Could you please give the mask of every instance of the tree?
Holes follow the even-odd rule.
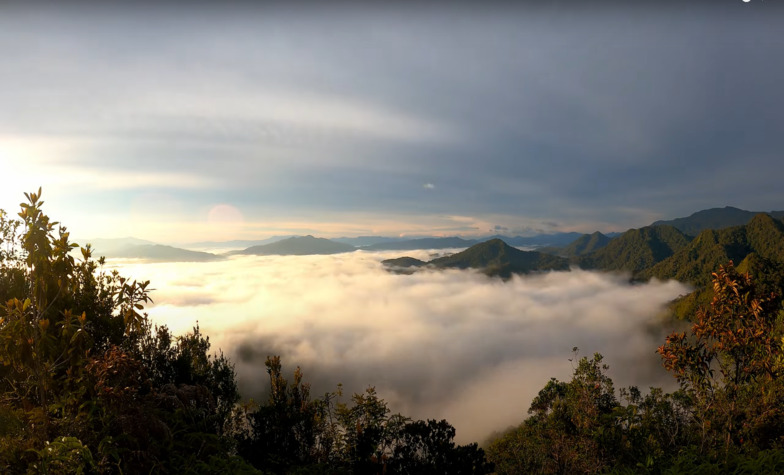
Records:
[[[270,382],[270,392],[267,402],[248,412],[250,432],[239,444],[239,453],[258,468],[279,473],[289,473],[424,474],[483,474],[492,472],[492,464],[488,463],[483,450],[475,444],[461,446],[454,444],[455,429],[445,421],[412,421],[399,414],[392,414],[386,402],[378,396],[375,388],[370,387],[363,393],[354,394],[348,403],[340,403],[341,388],[318,399],[311,400],[309,384],[303,382],[303,372],[297,367],[292,381],[288,381],[282,374],[279,356],[271,356],[265,361]]]
[[[81,248],[81,259],[75,258],[67,229],[43,214],[40,188],[37,193],[27,193],[17,221],[0,210],[0,377],[0,473],[44,473],[48,471],[148,473],[220,472],[223,467],[242,472],[248,466],[230,454],[233,440],[225,435],[238,396],[233,367],[223,356],[209,355],[209,341],[195,328],[193,333],[173,340],[165,328],[152,328],[143,307],[151,301],[149,282],[128,281],[116,272],[103,272],[104,259],[93,260],[90,247]]]
[[[487,461],[483,450],[475,443],[464,446],[458,446],[454,443],[455,429],[445,420],[438,421],[434,420],[407,422],[400,432],[388,464],[390,473],[417,474],[473,474],[492,473],[494,469],[493,465]]]
[[[270,392],[267,404],[259,406],[252,412],[247,415],[251,432],[240,442],[240,454],[258,468],[282,472],[288,471],[291,467],[322,463],[327,462],[333,442],[325,425],[324,407],[321,403],[310,399],[310,386],[302,381],[303,373],[299,367],[295,370],[292,385],[282,374],[282,367],[279,356],[270,356],[265,362],[270,383]]]
[[[528,411],[530,417],[519,427],[494,443],[489,447],[490,460],[496,464],[498,473],[524,473],[529,472],[552,473],[592,473],[599,472],[611,464],[615,455],[611,449],[612,434],[607,429],[614,426],[614,411],[618,406],[611,379],[606,375],[607,366],[603,362],[603,357],[597,353],[591,358],[583,357],[578,362],[571,381],[565,383],[552,378],[533,400]]]
[[[699,450],[701,454],[715,455],[721,453],[726,458],[730,451],[742,447],[768,448],[784,435],[784,417],[781,398],[782,390],[781,374],[782,368],[778,363],[782,351],[781,328],[779,313],[780,301],[776,295],[761,295],[750,275],[738,273],[731,262],[712,274],[713,298],[709,307],[700,307],[690,332],[672,333],[658,350],[666,369],[674,373],[682,387],[693,400],[693,416],[699,429]]]

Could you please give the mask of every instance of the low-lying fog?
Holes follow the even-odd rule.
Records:
[[[562,272],[515,278],[505,283],[470,271],[444,271],[399,275],[384,272],[380,260],[401,255],[401,252],[358,252],[326,256],[238,256],[222,262],[142,264],[114,261],[124,275],[152,281],[154,305],[147,307],[151,318],[181,335],[198,322],[216,351],[220,348],[235,362],[242,396],[263,399],[268,380],[263,361],[268,354],[281,354],[287,378],[299,364],[317,396],[343,383],[345,399],[372,384],[395,411],[414,418],[445,418],[456,427],[459,442],[482,441],[491,433],[523,421],[531,400],[550,378],[569,379],[572,371],[571,350],[577,345],[582,356],[601,351],[618,388],[629,385],[673,387],[673,378],[664,372],[654,351],[666,334],[656,322],[665,303],[689,290],[677,281],[630,285],[623,276],[583,271]],[[416,251],[405,254],[427,260],[433,251]]]

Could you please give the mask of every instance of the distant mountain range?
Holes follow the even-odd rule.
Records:
[[[219,260],[224,258],[214,254],[189,250],[155,243],[148,241],[131,237],[126,238],[106,239],[90,239],[82,241],[86,244],[90,244],[92,248],[92,256],[97,257],[103,256],[109,258],[137,259],[148,262],[202,262]]]
[[[84,239],[75,239],[76,242],[83,246],[87,244],[91,245],[93,249],[97,251],[110,252],[132,246],[157,244],[151,241],[130,237],[126,237],[124,238],[106,238]]]
[[[591,234],[584,234],[579,237],[564,247],[560,247],[548,246],[537,248],[538,251],[556,255],[563,257],[575,257],[585,255],[602,248],[608,244],[611,240],[620,233],[613,233],[613,238],[598,231]]]
[[[784,211],[757,212],[753,211],[748,211],[728,206],[723,208],[715,208],[699,211],[689,216],[666,221],[655,221],[652,226],[666,225],[673,226],[685,234],[692,236],[696,236],[706,229],[717,230],[749,223],[755,216],[761,213],[765,213],[779,219],[784,218]]]
[[[650,226],[642,228],[630,230],[618,237],[611,239],[599,233],[581,236],[564,249],[546,247],[547,252],[523,251],[510,246],[501,239],[494,239],[476,244],[459,253],[425,262],[408,257],[386,260],[382,262],[387,266],[393,268],[406,268],[427,266],[438,268],[450,267],[483,269],[490,275],[507,275],[511,273],[523,273],[548,270],[568,270],[570,263],[587,270],[626,271],[635,274],[647,269],[668,258],[688,245],[692,239],[671,226]]]
[[[425,238],[402,241],[394,242],[383,242],[361,248],[369,251],[381,250],[405,250],[436,249],[467,248],[479,242],[476,240],[467,240],[457,237],[445,237],[441,238]]]
[[[709,303],[711,272],[733,260],[740,272],[750,272],[766,293],[784,294],[784,221],[766,213],[758,213],[745,224],[706,230],[693,237],[670,225],[654,225],[628,231],[612,239],[599,233],[582,236],[564,248],[542,248],[548,252],[524,252],[510,246],[499,239],[479,243],[459,253],[425,262],[408,257],[386,260],[382,263],[393,272],[410,273],[419,268],[475,268],[487,274],[507,277],[512,274],[552,270],[568,270],[570,265],[589,270],[629,272],[633,280],[646,280],[651,278],[672,279],[695,285],[696,291],[677,300],[672,307],[674,314],[684,318],[693,315],[696,307]]]
[[[472,239],[466,239],[455,236],[449,237],[434,237],[430,236],[408,237],[372,236],[342,237],[329,239],[330,241],[349,245],[355,248],[372,251],[391,250],[448,249],[467,248],[475,244],[493,239],[501,239],[509,245],[523,247],[558,246],[564,246],[581,237],[580,233],[572,232],[562,233],[544,234],[528,237],[495,235]],[[301,236],[289,235],[282,235],[260,240],[200,241],[177,245],[184,248],[211,249],[241,249],[246,250],[251,247],[261,246]],[[154,244],[149,241],[138,240],[138,244]],[[355,250],[346,248],[348,252]],[[321,253],[317,251],[313,254]]]
[[[784,217],[784,210],[762,214],[731,207],[701,210],[689,216],[666,221],[657,221],[649,226],[620,233],[601,234],[557,233],[527,237],[494,235],[476,239],[465,239],[458,237],[424,237],[411,239],[398,237],[372,236],[344,237],[331,240],[312,236],[276,236],[261,240],[207,241],[189,244],[198,248],[245,248],[227,254],[260,255],[300,255],[345,253],[361,249],[366,251],[440,249],[466,249],[459,253],[425,262],[408,257],[384,261],[389,268],[411,270],[423,266],[434,268],[482,268],[487,274],[508,276],[512,273],[559,269],[568,269],[569,264],[586,269],[623,271],[631,272],[635,278],[670,278],[702,284],[716,266],[731,259],[741,262],[752,253],[754,262],[778,262],[778,254],[773,232],[782,222],[775,218]],[[218,255],[158,244],[135,238],[86,240],[94,245],[94,255],[115,258],[135,258],[153,262],[174,261],[210,261],[224,258]],[[538,252],[524,254],[514,247],[536,247]],[[763,248],[759,247],[763,241],[769,243]]]
[[[696,291],[677,300],[672,307],[675,314],[681,317],[693,315],[697,305],[708,304],[710,296],[709,284],[711,272],[732,260],[740,271],[752,273],[766,292],[784,293],[784,221],[784,211],[757,213],[729,207],[699,211],[687,217],[655,222],[648,226],[620,233],[594,234],[561,233],[528,237],[493,236],[472,240],[455,237],[430,237],[411,239],[376,236],[365,236],[332,240],[310,236],[280,236],[258,241],[235,241],[194,243],[194,247],[214,248],[229,248],[253,244],[243,249],[228,254],[261,255],[291,255],[332,254],[357,251],[444,249],[466,248],[462,252],[433,259],[427,262],[409,257],[384,260],[383,265],[392,272],[411,273],[423,267],[434,269],[476,269],[488,275],[509,278],[512,274],[569,269],[571,265],[590,270],[629,272],[633,280],[674,279],[696,286]],[[211,261],[225,258],[218,255],[162,245],[134,238],[88,240],[94,247],[93,255],[114,258],[133,258],[151,262]],[[537,247],[537,251],[522,251],[512,246]]]
[[[94,252],[94,255],[99,255],[111,258],[129,258],[138,259],[150,262],[204,262],[221,260],[225,257],[205,252],[193,251],[160,244],[144,244],[130,246],[113,250],[109,252]]]
[[[357,237],[344,237],[334,238],[330,240],[358,247],[364,247],[373,245],[411,240],[411,237],[396,237],[374,236],[359,236]]]
[[[563,255],[572,257],[585,255],[605,247],[612,239],[612,238],[598,231],[591,234],[586,234],[582,236],[563,248]]]
[[[500,239],[510,246],[525,247],[537,247],[552,246],[550,247],[566,246],[582,236],[582,233],[572,232],[567,232],[563,233],[543,234],[526,237],[521,236],[509,237],[501,235],[494,235],[477,240],[480,242],[495,239]]]
[[[216,249],[244,249],[253,246],[265,245],[293,237],[295,235],[283,235],[281,236],[272,236],[272,237],[260,240],[240,240],[218,241],[206,241],[189,243],[179,245],[182,247],[189,248]]]
[[[342,253],[355,251],[357,248],[349,244],[342,243],[323,238],[317,238],[309,235],[301,237],[292,237],[268,244],[257,246],[253,246],[241,251],[236,251],[230,254],[259,255],[321,255]]]

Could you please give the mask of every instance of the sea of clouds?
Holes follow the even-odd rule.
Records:
[[[111,264],[133,278],[152,281],[154,304],[147,308],[151,319],[181,335],[198,323],[213,345],[234,360],[242,396],[263,400],[269,380],[263,364],[267,355],[281,355],[286,375],[300,365],[315,397],[343,383],[344,399],[373,385],[394,411],[415,418],[445,418],[457,428],[457,442],[483,441],[492,433],[522,422],[531,400],[552,376],[567,381],[573,372],[572,347],[579,347],[582,356],[602,352],[618,388],[627,385],[673,387],[674,379],[663,370],[654,349],[662,343],[667,330],[660,319],[666,303],[690,289],[675,281],[631,285],[625,275],[574,270],[519,277],[504,282],[468,270],[428,271],[403,276],[384,271],[381,260],[402,255],[398,252],[357,252],[327,256],[237,256],[221,262],[148,264],[118,261]],[[410,251],[407,255],[427,260],[435,251]]]

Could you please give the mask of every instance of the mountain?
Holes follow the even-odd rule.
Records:
[[[695,291],[677,300],[672,307],[674,314],[681,318],[687,318],[693,315],[698,307],[710,303],[712,292],[710,285],[711,273],[732,260],[739,272],[749,272],[756,283],[765,294],[774,293],[781,295],[784,288],[784,223],[763,212],[752,218],[747,224],[718,230],[706,230],[700,233],[688,246],[639,274],[643,278],[674,279],[697,286]]]
[[[651,226],[665,225],[669,225],[678,229],[685,234],[692,236],[696,236],[705,230],[710,229],[717,230],[749,223],[753,217],[761,213],[765,213],[780,219],[784,217],[784,211],[758,212],[748,211],[728,206],[723,208],[716,208],[708,209],[696,212],[689,216],[666,221],[656,221]]]
[[[408,268],[411,267],[421,267],[427,265],[427,262],[415,258],[409,257],[402,257],[398,258],[383,260],[382,263],[387,266],[394,267]]]
[[[583,256],[606,246],[612,239],[598,231],[591,234],[584,234],[577,239],[566,246],[561,248],[555,248],[549,247],[547,248],[537,249],[541,252],[545,252],[565,257],[570,257]]]
[[[507,278],[514,273],[528,273],[536,271],[555,270],[569,270],[568,260],[563,258],[533,251],[522,251],[511,246],[499,239],[493,239],[475,245],[459,253],[435,259],[427,264],[437,268],[454,268],[465,269],[470,268],[481,269],[486,275],[499,276]]]
[[[205,241],[182,244],[183,247],[210,248],[217,249],[243,249],[248,247],[268,244],[280,241],[295,236],[293,235],[285,235],[281,236],[274,236],[261,240],[240,240],[218,241]]]
[[[352,245],[358,247],[362,247],[380,244],[395,242],[408,241],[412,239],[411,237],[402,238],[398,237],[372,236],[359,236],[355,237],[347,237],[333,238],[332,240],[334,241]]]
[[[395,242],[383,242],[367,246],[362,249],[367,250],[408,250],[431,249],[463,248],[467,248],[477,243],[475,240],[467,240],[457,237],[431,238],[424,238]]]
[[[427,262],[410,257],[399,257],[401,258],[389,259],[382,261],[382,264],[386,267],[388,271],[398,274],[404,274],[409,275],[414,273],[418,268],[426,266]]]
[[[94,251],[93,254],[97,255],[102,252],[111,252],[128,248],[128,247],[142,245],[152,245],[157,243],[146,240],[130,237],[123,238],[100,238],[80,240],[74,240],[78,243],[83,246],[89,243]]]
[[[124,238],[101,238],[84,240],[84,245],[90,244],[92,249],[92,255],[96,257],[138,259],[150,262],[202,262],[218,260],[223,258],[211,253],[193,251],[172,246],[162,245],[149,241],[132,237]]]
[[[232,252],[231,254],[258,255],[316,255],[333,254],[347,252],[352,252],[356,250],[354,246],[329,240],[324,238],[316,238],[309,235],[302,237],[293,237],[285,239],[269,244],[257,246],[253,246],[241,251]]]
[[[494,239],[500,239],[511,246],[524,247],[542,247],[544,246],[559,247],[567,245],[580,237],[582,234],[575,232],[543,234],[528,237],[518,236],[511,237],[497,234],[476,240],[482,242]]]
[[[690,238],[677,229],[671,226],[649,226],[638,229],[631,229],[620,236],[611,240],[602,248],[578,258],[579,266],[585,269],[610,270],[621,270],[637,273],[671,256],[685,247],[689,244]]]
[[[710,280],[710,274],[730,260],[739,265],[753,253],[752,259],[784,263],[784,223],[763,212],[752,218],[748,224],[717,230],[704,230],[687,246],[643,273],[643,277],[669,278],[698,285],[706,285]],[[751,262],[745,264],[750,267]]]
[[[116,248],[105,251],[98,249],[92,254],[95,256],[104,256],[110,258],[128,258],[139,259],[151,262],[203,262],[221,260],[223,257],[208,253],[188,250],[165,245],[153,244],[142,244]]]

